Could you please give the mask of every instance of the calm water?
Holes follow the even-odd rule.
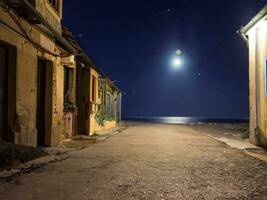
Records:
[[[231,123],[240,124],[249,123],[249,119],[247,118],[235,119],[217,118],[209,118],[191,117],[134,117],[130,118],[123,118],[124,121],[128,121],[145,122],[159,123],[174,124],[183,124],[202,123]]]

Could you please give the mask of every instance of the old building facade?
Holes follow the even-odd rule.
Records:
[[[100,104],[98,105],[98,109],[95,118],[97,122],[98,126],[96,128],[96,132],[100,132],[106,130],[115,128],[120,125],[121,121],[121,103],[122,93],[115,83],[110,80],[107,76],[102,76],[100,77],[99,78],[99,86],[98,88],[99,92]]]
[[[73,137],[78,134],[85,135],[92,135],[100,131],[116,127],[117,123],[110,121],[111,125],[106,125],[110,122],[105,122],[104,126],[97,121],[98,112],[102,101],[99,92],[99,80],[102,75],[79,45],[73,38],[71,32],[61,26],[62,14],[62,0],[1,0],[0,5],[0,96],[0,140],[21,145],[34,146],[57,146],[64,139]]]
[[[249,72],[250,94],[250,98],[249,96],[250,104],[250,139],[251,143],[255,144],[260,146],[267,147],[267,4],[248,24],[239,31],[240,34],[247,44],[249,49]]]
[[[75,63],[74,56],[75,50],[61,36],[62,1],[38,0],[40,1],[15,0],[11,1],[1,1],[0,20],[1,66],[1,88],[0,99],[1,131],[0,136],[2,140],[18,144],[32,146],[55,146],[59,144],[61,135],[64,135],[64,125],[63,120],[64,112],[64,70],[66,67],[75,68]],[[74,90],[67,98],[75,99]]]
[[[99,115],[99,109],[102,101],[102,97],[100,94],[99,85],[102,74],[100,72],[93,63],[80,46],[78,42],[74,38],[72,34],[69,30],[64,30],[63,34],[66,39],[74,48],[78,50],[78,53],[75,58],[76,62],[76,68],[77,72],[76,81],[76,95],[77,117],[77,135],[85,135],[89,136],[92,135],[97,134],[101,131],[108,130],[116,127],[117,124],[113,122],[109,123],[105,118],[105,123],[102,125],[98,119]],[[107,124],[113,124],[111,125]]]
[[[77,75],[77,96],[78,118],[78,135],[89,135],[100,134],[106,131],[116,128],[120,125],[121,119],[121,102],[122,94],[118,87],[107,78],[102,78],[103,76],[92,64],[88,63],[87,65],[83,64],[77,65],[78,74]]]

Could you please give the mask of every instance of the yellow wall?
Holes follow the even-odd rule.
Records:
[[[90,102],[94,104],[100,104],[100,100],[98,92],[99,76],[98,72],[96,71],[92,68],[90,68]],[[93,77],[95,77],[95,89],[93,89]],[[96,99],[94,101],[93,98],[93,91],[95,91],[95,95]]]
[[[117,127],[117,125],[116,121],[106,121],[105,123],[104,121],[104,126],[100,126],[96,124],[95,128],[95,132],[96,134],[100,134],[108,130],[111,130]]]
[[[97,124],[96,119],[95,121],[95,116],[98,111],[98,106],[100,103],[100,99],[98,93],[98,86],[99,74],[92,68],[90,68],[90,98],[91,108],[89,124],[90,130],[89,132],[92,136],[95,132],[98,125]],[[95,89],[93,89],[93,77],[95,77]],[[95,95],[96,99],[94,101],[93,98],[93,91],[95,91]]]
[[[1,40],[17,48],[17,69],[16,92],[17,97],[16,106],[16,110],[18,118],[16,123],[19,127],[20,131],[15,133],[15,143],[18,144],[32,146],[37,146],[36,114],[37,98],[37,66],[38,56],[45,59],[52,61],[54,65],[53,68],[53,105],[52,109],[53,117],[51,139],[51,146],[55,146],[59,144],[60,140],[60,135],[63,131],[63,124],[62,120],[63,116],[63,92],[64,94],[63,85],[63,64],[61,61],[60,57],[56,57],[49,54],[38,51],[30,42],[13,31],[4,26],[0,25],[0,40]],[[38,31],[35,27],[30,25],[26,22],[21,20],[21,22],[26,29],[28,33],[34,40],[47,48],[51,52],[56,54],[60,51],[56,47],[54,41],[49,39]],[[0,20],[3,21],[20,32],[16,25],[5,11],[0,10]],[[74,68],[76,63],[71,63]]]
[[[48,2],[48,0],[36,0],[36,9],[46,20],[58,33],[61,33],[61,27],[62,9],[62,0],[59,0],[59,12],[56,11]]]
[[[97,122],[95,118],[96,114],[99,113],[99,105],[102,103],[101,98],[99,95],[99,89],[98,87],[100,74],[99,76],[98,72],[91,68],[90,71],[90,100],[92,107],[90,115],[90,135],[92,135],[98,133],[115,128],[116,128],[117,125],[115,121],[108,121],[104,122],[104,126],[100,126]],[[95,90],[93,90],[92,86],[93,86],[92,82],[93,80],[93,76],[97,78],[96,79]],[[92,95],[93,91],[97,91],[96,92],[96,99],[94,102],[92,99]]]
[[[29,42],[12,31],[1,25],[0,28],[0,40],[17,47],[17,78],[16,89],[17,101],[16,106],[18,117],[17,122],[22,132],[16,133],[15,138],[15,142],[18,144],[22,144],[32,146],[36,146],[37,132],[35,127],[36,121],[36,77],[37,69],[36,65],[37,61],[37,51]],[[18,30],[17,26],[13,22],[8,15],[4,12],[0,10],[0,20],[4,21],[10,25]]]
[[[265,64],[267,56],[267,21],[261,21],[248,32],[249,40],[249,69],[250,91],[250,140],[253,144],[257,144],[254,132],[256,125],[256,84],[255,77],[256,63],[259,63],[257,68],[259,76],[258,78],[259,104],[259,127],[260,131],[259,140],[259,145],[263,146],[267,146],[267,98],[265,94]],[[256,41],[258,41],[258,57],[256,54],[257,50],[256,49]],[[257,31],[258,28],[258,33]]]

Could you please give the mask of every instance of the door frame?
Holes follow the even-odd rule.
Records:
[[[77,116],[77,134],[84,135],[89,135],[90,131],[90,80],[90,70],[85,67],[83,63],[78,59],[76,61],[76,104],[78,109]]]
[[[5,48],[6,48],[7,52],[7,58],[6,56],[7,61],[6,68],[6,89],[5,93],[6,97],[5,100],[6,106],[6,110],[5,108],[6,113],[4,121],[6,124],[4,128],[5,133],[7,134],[0,136],[0,140],[1,139],[5,141],[13,143],[15,142],[15,138],[14,129],[17,117],[16,110],[16,84],[17,78],[16,80],[17,70],[17,50],[16,46],[14,46],[4,41],[0,40],[0,45]]]
[[[38,57],[37,62],[37,85],[36,106],[36,119],[37,139],[37,146],[51,146],[52,142],[52,127],[53,107],[53,69],[54,65],[52,61],[45,59],[41,57]],[[44,62],[45,66],[44,74],[42,74],[42,75],[45,80],[45,86],[44,84],[45,90],[43,96],[44,105],[43,110],[44,108],[43,118],[44,120],[40,122],[38,113],[39,111],[39,90],[39,72],[40,74],[39,67],[39,62]],[[43,123],[42,126],[44,128],[43,133],[43,141],[40,141],[40,135],[38,135],[38,130],[40,127],[38,123]]]

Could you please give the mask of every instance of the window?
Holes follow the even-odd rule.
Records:
[[[92,76],[92,91],[91,89],[92,93],[92,98],[91,98],[93,102],[96,102],[96,77],[94,76]]]
[[[100,99],[102,95],[105,87],[105,81],[103,79],[99,79],[98,88],[98,95]]]
[[[71,96],[73,92],[73,76],[74,72],[73,72],[74,70],[73,69],[68,67],[69,66],[64,66],[64,102],[67,103],[65,102],[70,102],[71,100]]]
[[[111,117],[111,102],[112,104],[111,100],[111,96],[108,92],[106,95],[106,115],[107,117]]]
[[[59,12],[59,0],[48,0],[49,4],[58,12]]]

